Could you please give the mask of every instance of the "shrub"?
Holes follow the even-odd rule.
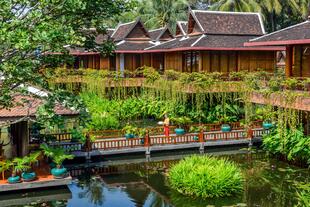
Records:
[[[230,196],[242,192],[243,188],[244,179],[240,170],[237,165],[226,159],[222,158],[216,158],[209,156],[201,156],[193,155],[195,156],[188,157],[184,159],[174,166],[171,169],[169,173],[169,179],[171,187],[176,190],[183,194],[195,197],[206,198],[221,197]]]

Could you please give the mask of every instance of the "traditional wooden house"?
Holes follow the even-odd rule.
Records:
[[[291,26],[281,30],[253,39],[246,43],[245,42],[245,46],[253,46],[257,47],[266,46],[286,46],[286,77],[310,77],[310,19],[300,24]]]
[[[108,35],[102,35],[96,39],[97,43],[102,43],[108,39],[112,39],[116,45],[115,54],[109,57],[105,57],[95,52],[71,50],[71,53],[77,57],[74,67],[79,66],[83,68],[105,69],[121,71],[128,70],[132,71],[142,66],[150,66],[161,71],[169,69],[185,72],[196,72],[200,71],[211,72],[221,72],[225,73],[242,70],[253,71],[259,68],[266,69],[272,72],[276,67],[277,57],[275,52],[284,50],[284,47],[274,46],[261,46],[245,47],[244,43],[248,42],[250,39],[257,38],[265,34],[264,28],[260,14],[256,13],[218,12],[195,10],[190,10],[187,22],[177,22],[175,38],[168,27],[148,31],[144,26],[139,17],[136,21],[118,25],[115,30],[110,29]]]
[[[245,70],[252,71],[260,68],[267,69],[272,71],[276,65],[276,51],[284,49],[280,47],[245,47],[244,43],[256,37],[259,37],[265,34],[265,32],[261,17],[258,13],[217,12],[209,11],[194,10],[190,11],[187,24],[177,23],[177,29],[176,38],[170,41],[145,49],[151,53],[161,52],[165,52],[165,69],[173,69],[185,72],[196,72],[200,71],[213,72],[221,72],[225,73],[233,71]],[[185,34],[184,29],[188,29]]]
[[[15,94],[12,107],[0,109],[0,158],[4,155],[8,158],[17,156],[19,157],[27,155],[29,150],[29,145],[31,140],[30,131],[30,125],[35,121],[36,117],[36,113],[40,106],[44,104],[44,99],[47,95],[47,93],[32,87],[28,89],[33,92],[29,93],[29,95]],[[65,117],[72,120],[76,118],[79,114],[78,112],[67,108],[60,104],[56,104],[54,110],[55,114]]]

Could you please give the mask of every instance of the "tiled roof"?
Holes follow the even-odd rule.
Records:
[[[238,35],[240,36],[234,35],[204,35],[204,37],[199,40],[194,46],[195,47],[200,47],[219,48],[243,48],[244,46],[244,42],[246,42],[251,39],[256,37],[258,36],[250,36]]]
[[[249,41],[252,43],[266,42],[275,41],[286,41],[303,40],[310,39],[310,22],[309,20],[302,23],[274,32],[255,39]]]
[[[4,120],[2,119],[18,118],[35,116],[35,114],[37,110],[44,102],[43,100],[38,97],[36,97],[31,95],[25,96],[27,95],[16,95],[14,98],[14,104],[15,104],[12,108],[8,109],[1,109],[0,112],[0,119]],[[56,104],[55,108],[54,110],[56,114],[61,115],[78,115],[78,112],[66,108],[59,104]]]
[[[191,13],[198,22],[202,29],[203,29],[203,33],[208,34],[225,34],[230,35],[228,34],[235,35],[262,35],[265,33],[264,28],[261,17],[259,13],[233,12],[219,12],[199,10],[192,10]]]
[[[160,28],[155,30],[151,30],[148,32],[150,36],[152,41],[165,41],[173,38],[173,35],[168,27],[162,27],[164,28]]]
[[[176,35],[181,35],[185,36],[187,33],[188,23],[184,21],[178,21],[176,25]]]
[[[102,35],[104,34],[100,34],[96,36],[95,41],[97,44],[102,44],[110,38],[111,38],[113,33],[115,30],[113,29],[107,29],[106,34]]]
[[[176,38],[170,41],[165,42],[159,45],[149,48],[147,49],[150,50],[156,50],[167,49],[178,48],[191,47],[191,45],[197,41],[201,36],[193,36],[188,38],[180,37]]]
[[[136,24],[138,22],[134,21],[132,22],[121,24],[119,24],[112,35],[112,38],[116,41],[120,41],[126,38],[126,36],[132,29]]]
[[[129,41],[125,40],[127,41],[123,41],[116,45],[116,51],[131,51],[144,50],[144,49],[155,45],[148,41]]]
[[[150,29],[149,34],[151,38],[151,40],[157,41],[160,37],[160,36],[165,29],[164,27],[162,28],[157,29],[153,30],[151,30]]]

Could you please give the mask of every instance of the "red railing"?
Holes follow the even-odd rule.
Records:
[[[245,130],[236,130],[238,131],[224,132],[208,132],[203,134],[203,139],[206,143],[206,141],[210,141],[215,140],[213,141],[222,140],[231,140],[246,139],[247,137],[247,132],[246,134]]]
[[[115,149],[128,148],[139,147],[144,146],[144,138],[135,138],[131,139],[124,139],[108,140],[96,141],[92,143],[92,150],[104,150]]]
[[[95,136],[96,140],[106,139],[117,138],[124,138],[124,134],[125,134],[123,130],[100,130],[96,131],[93,131],[89,132],[90,137],[91,136]],[[58,133],[46,134],[46,135],[54,137],[58,142],[64,142],[71,141],[73,135],[69,132],[61,132],[63,133]],[[206,130],[205,129],[206,132],[213,131],[220,131],[221,129],[221,124],[219,123],[215,123],[213,124],[192,124],[185,127],[185,128],[190,129],[191,126],[203,126]],[[163,135],[163,129],[162,125],[157,127],[151,127],[145,128],[149,133],[150,136]],[[240,122],[232,122],[234,123],[230,123],[232,130],[237,130],[242,129]],[[256,121],[253,125],[254,128],[258,128],[261,127],[262,122],[260,121]],[[170,126],[170,128],[171,134],[177,127],[175,126]]]
[[[204,142],[224,140],[232,140],[247,139],[261,137],[266,133],[269,133],[269,130],[265,130],[261,128],[256,128],[247,131],[243,129],[244,130],[235,130],[228,132],[215,131],[195,133],[190,133],[182,135],[172,135],[167,137],[160,135],[150,136],[148,132],[144,138],[131,138],[133,139],[118,138],[107,140],[98,140],[91,143],[89,139],[89,145],[80,143],[70,143],[62,142],[53,144],[53,146],[58,147],[62,147],[68,152],[80,151],[105,150],[121,149],[142,147],[146,147],[166,145],[186,144],[198,142]]]
[[[158,145],[163,145],[176,144],[180,144],[196,142],[198,141],[198,134],[184,134],[186,135],[171,136],[167,137],[163,136],[151,136],[150,139],[150,144],[151,146]]]

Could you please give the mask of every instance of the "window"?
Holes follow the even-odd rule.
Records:
[[[187,52],[183,53],[183,72],[198,72],[199,70],[199,58],[200,60],[199,52]]]

